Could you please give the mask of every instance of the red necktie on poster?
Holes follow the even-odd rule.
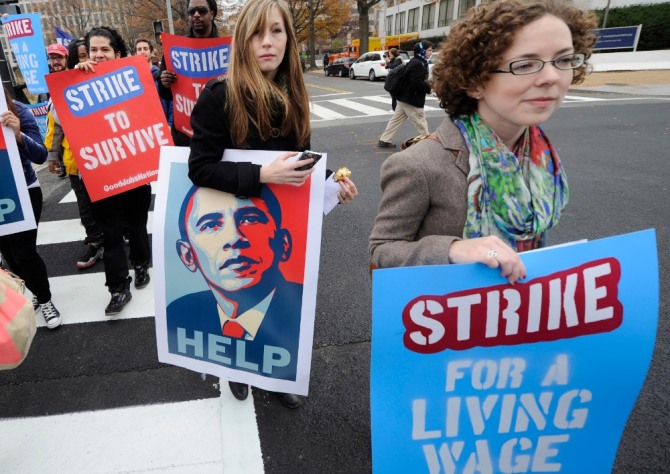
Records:
[[[237,321],[230,320],[223,324],[222,331],[223,335],[235,338],[241,338],[245,335],[246,331]]]

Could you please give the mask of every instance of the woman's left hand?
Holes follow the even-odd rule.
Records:
[[[338,192],[338,199],[341,204],[347,204],[353,201],[356,197],[358,193],[356,186],[354,182],[348,178],[344,178],[343,180],[339,181],[340,189]]]
[[[8,110],[3,112],[0,118],[2,125],[12,129],[15,135],[17,141],[22,143],[21,128],[20,119],[10,111]]]

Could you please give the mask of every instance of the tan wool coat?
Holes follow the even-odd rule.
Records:
[[[414,144],[405,150],[390,156],[382,165],[380,182],[383,194],[369,242],[372,263],[379,268],[443,264],[449,263],[448,250],[453,241],[462,239],[467,209],[467,177],[469,170],[469,151],[461,134],[450,118],[446,118],[435,132],[437,140],[425,139]]]

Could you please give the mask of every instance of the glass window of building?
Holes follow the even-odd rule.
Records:
[[[442,27],[447,26],[453,23],[454,4],[454,0],[442,0],[439,5],[438,27]]]
[[[464,17],[467,11],[468,10],[476,5],[476,0],[460,0],[459,5],[459,18]]]
[[[418,31],[419,15],[419,7],[409,10],[408,14],[407,31],[409,33]]]
[[[433,3],[423,6],[422,26],[422,30],[431,29],[435,27],[435,17],[436,5]]]

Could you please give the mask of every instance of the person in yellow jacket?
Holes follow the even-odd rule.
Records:
[[[103,258],[103,234],[102,229],[93,216],[90,198],[79,173],[77,165],[66,137],[64,137],[63,131],[52,103],[50,101],[47,119],[47,133],[45,139],[45,145],[48,151],[48,160],[50,172],[58,167],[59,158],[62,154],[62,160],[65,166],[65,171],[69,179],[77,201],[81,221],[85,229],[86,235],[84,242],[86,250],[76,262],[77,268],[81,270],[90,267]]]

